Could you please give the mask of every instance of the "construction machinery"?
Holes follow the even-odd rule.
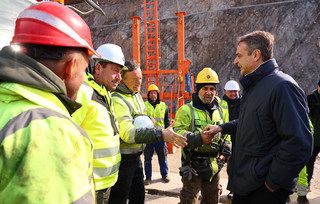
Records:
[[[145,100],[147,97],[147,87],[152,84],[154,84],[158,86],[160,90],[160,99],[166,103],[170,110],[170,117],[172,121],[175,117],[175,114],[179,107],[183,106],[186,99],[191,99],[191,95],[193,91],[194,84],[193,83],[193,75],[189,73],[189,67],[191,63],[188,59],[185,59],[184,34],[184,17],[187,12],[179,12],[175,13],[177,17],[178,49],[178,67],[175,69],[160,69],[159,64],[159,59],[161,58],[160,45],[160,31],[159,27],[160,21],[158,18],[157,5],[157,0],[144,0],[144,25],[145,47],[145,70],[142,70],[143,76],[142,95]],[[133,60],[140,65],[140,22],[141,18],[138,16],[131,17],[132,21],[133,39]],[[172,145],[168,144],[169,153],[173,153],[173,149]]]
[[[88,14],[94,11],[98,11],[101,14],[105,16],[105,12],[92,0],[35,0],[39,2],[46,1],[51,1],[58,2],[62,4],[64,4],[68,7],[84,15]],[[93,8],[92,9],[88,11],[85,12],[78,9],[69,5],[72,4],[81,2],[84,1],[89,5]]]

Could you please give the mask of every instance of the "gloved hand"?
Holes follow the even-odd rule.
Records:
[[[192,165],[185,165],[187,166],[183,166],[179,168],[180,171],[179,172],[180,176],[185,175],[186,175],[189,181],[192,179],[192,175],[198,176],[198,175],[195,169],[190,166]]]

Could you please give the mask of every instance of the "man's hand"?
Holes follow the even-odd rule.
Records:
[[[181,147],[185,147],[187,144],[186,140],[188,139],[178,134],[173,131],[173,127],[175,123],[173,122],[170,126],[165,129],[162,130],[162,133],[164,141],[171,143],[173,145],[178,148]]]
[[[225,156],[224,155],[220,155],[217,159],[218,162],[223,161],[225,161]]]
[[[222,128],[220,126],[208,124],[204,129],[203,132],[204,134],[208,134],[211,135],[212,139],[217,133],[222,132]]]
[[[153,117],[149,117],[155,126],[156,121]]]
[[[200,132],[202,141],[202,144],[210,144],[212,142],[213,136],[212,136],[207,132],[209,131],[204,131],[204,130]]]

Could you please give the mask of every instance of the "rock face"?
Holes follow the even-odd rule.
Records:
[[[218,74],[221,82],[219,94],[223,94],[223,87],[226,82],[231,79],[239,80],[240,71],[233,63],[235,56],[237,37],[255,30],[263,30],[273,33],[275,38],[274,56],[283,71],[293,77],[308,95],[317,87],[317,83],[320,78],[320,5],[319,0],[229,0],[175,0],[158,0],[158,17],[160,21],[160,36],[161,50],[160,69],[177,69],[177,18],[174,12],[181,11],[186,11],[185,20],[185,57],[192,62],[189,68],[190,72],[196,75],[203,67],[212,67]],[[122,47],[127,59],[132,59],[132,21],[129,17],[136,16],[141,16],[141,68],[145,69],[143,5],[143,0],[97,0],[98,4],[107,13],[106,17],[95,12],[88,15],[82,16],[89,25],[91,29],[95,48],[104,43],[114,43]],[[88,6],[84,3],[74,5],[78,8],[88,11]]]

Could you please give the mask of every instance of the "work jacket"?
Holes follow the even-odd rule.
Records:
[[[239,120],[231,126],[228,124],[221,125],[223,132],[227,133],[236,127],[236,142],[233,147],[233,157],[231,169],[231,173],[229,177],[228,189],[241,195],[247,195],[266,183],[275,191],[281,188],[286,190],[292,193],[297,183],[298,175],[309,159],[311,155],[312,147],[312,136],[307,113],[307,107],[304,93],[292,77],[278,70],[278,66],[274,58],[263,63],[254,72],[243,77],[240,81],[244,89],[241,101]]]
[[[225,156],[226,160],[230,157],[231,151],[230,135],[225,135],[213,138],[213,144],[202,144],[202,141],[200,133],[208,124],[213,124],[218,125],[228,121],[226,114],[220,106],[219,107],[220,101],[219,97],[215,97],[214,102],[216,109],[213,110],[212,115],[200,105],[198,101],[200,100],[196,94],[194,93],[192,97],[192,102],[188,104],[184,105],[180,107],[176,114],[175,121],[174,130],[179,134],[187,138],[188,145],[182,149],[183,160],[187,158],[187,153],[191,151],[195,151],[194,156],[205,157],[210,157],[211,163],[213,170],[213,175],[219,171],[218,166],[216,158],[221,154]],[[218,144],[222,142],[220,146]],[[219,141],[222,139],[224,141]]]
[[[84,105],[79,109],[72,116],[77,123],[87,132],[93,143],[94,150],[93,155],[93,172],[95,187],[96,190],[106,189],[112,186],[116,183],[118,176],[118,171],[121,159],[118,123],[111,100],[111,97],[109,92],[104,85],[100,85],[95,82],[94,78],[91,74],[87,73],[85,82],[81,87],[78,94],[78,99]]]
[[[66,89],[62,80],[46,67],[24,54],[14,51],[8,46],[0,50],[0,167],[0,203],[94,203],[92,175],[92,143],[84,130],[71,120],[70,115],[79,105],[65,95]]]
[[[138,92],[133,94],[121,81],[117,88],[112,94],[112,101],[114,105],[116,115],[119,122],[120,136],[120,148],[121,154],[127,155],[134,154],[139,155],[143,152],[144,144],[147,143],[153,143],[159,141],[163,141],[162,132],[161,128],[143,128],[134,126],[133,124],[135,116],[140,115],[146,115],[147,111],[145,105],[141,96]]]

